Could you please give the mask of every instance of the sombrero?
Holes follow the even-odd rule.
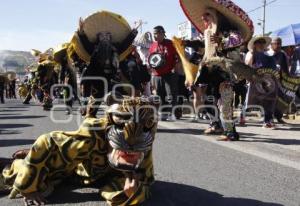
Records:
[[[248,50],[251,51],[253,50],[254,43],[259,40],[261,39],[266,41],[265,48],[266,50],[267,48],[270,44],[272,40],[270,37],[266,36],[259,35],[254,37],[249,41],[247,48],[248,46]]]
[[[98,11],[84,19],[83,30],[90,42],[95,42],[97,38],[97,34],[101,32],[110,32],[112,36],[112,43],[121,43],[129,35],[132,30],[128,23],[121,15],[117,14],[107,11]],[[74,49],[77,54],[80,58],[86,62],[90,62],[90,55],[84,48],[81,42],[77,33],[77,31],[73,36],[71,42]],[[123,60],[127,55],[133,51],[133,47],[129,47],[126,51],[119,55],[120,60]]]
[[[244,43],[250,40],[253,34],[254,30],[253,23],[245,11],[244,11],[238,6],[229,0],[179,0],[182,8],[185,14],[191,22],[199,31],[203,33],[204,29],[204,25],[201,17],[205,12],[206,9],[216,9],[220,13],[226,17],[232,25],[236,26],[241,33]]]
[[[58,62],[59,63],[60,63],[62,59],[67,53],[68,45],[69,47],[70,43],[65,43],[58,45],[55,49],[54,47],[53,55],[54,61]]]

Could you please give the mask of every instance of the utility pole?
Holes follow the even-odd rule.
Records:
[[[266,19],[266,10],[267,0],[263,0],[263,21],[262,19],[263,27],[262,25],[263,31],[263,35],[265,35],[265,31]]]

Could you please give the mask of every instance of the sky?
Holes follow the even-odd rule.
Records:
[[[88,15],[100,10],[108,10],[120,14],[133,26],[135,21],[141,19],[147,23],[143,25],[143,32],[148,31],[152,31],[152,28],[157,25],[163,25],[167,32],[167,36],[170,37],[177,34],[177,25],[187,20],[180,7],[179,0],[9,0],[1,1],[0,10],[0,50],[17,50],[28,51],[33,48],[38,49],[43,51],[51,47],[55,47],[59,44],[69,41],[78,26],[78,21],[79,17],[87,17]],[[275,1],[267,6],[266,15],[266,32],[273,31],[287,25],[300,22],[300,0],[267,0],[267,2]],[[263,5],[262,4],[263,0],[232,0],[238,5],[247,12]],[[256,34],[262,33],[262,28],[257,24],[262,17],[263,11],[261,8],[249,14],[255,25]]]

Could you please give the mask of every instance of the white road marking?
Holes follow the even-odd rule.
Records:
[[[270,154],[253,149],[244,147],[240,145],[230,142],[226,142],[216,141],[215,137],[210,136],[200,135],[200,127],[199,130],[199,135],[189,134],[192,136],[198,139],[199,139],[212,143],[228,148],[241,152],[261,158],[278,164],[292,168],[293,168],[300,171],[300,161],[295,161],[280,157],[273,154]],[[159,121],[159,125],[169,129],[175,129],[179,130],[184,129],[173,122],[165,122]],[[186,129],[193,129],[191,128],[183,128]]]

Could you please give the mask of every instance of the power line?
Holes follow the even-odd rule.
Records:
[[[248,14],[260,9],[264,7],[264,5],[263,5],[261,6],[260,6],[247,12]],[[266,2],[266,6],[271,4],[277,1],[278,0],[273,0],[267,3]]]

